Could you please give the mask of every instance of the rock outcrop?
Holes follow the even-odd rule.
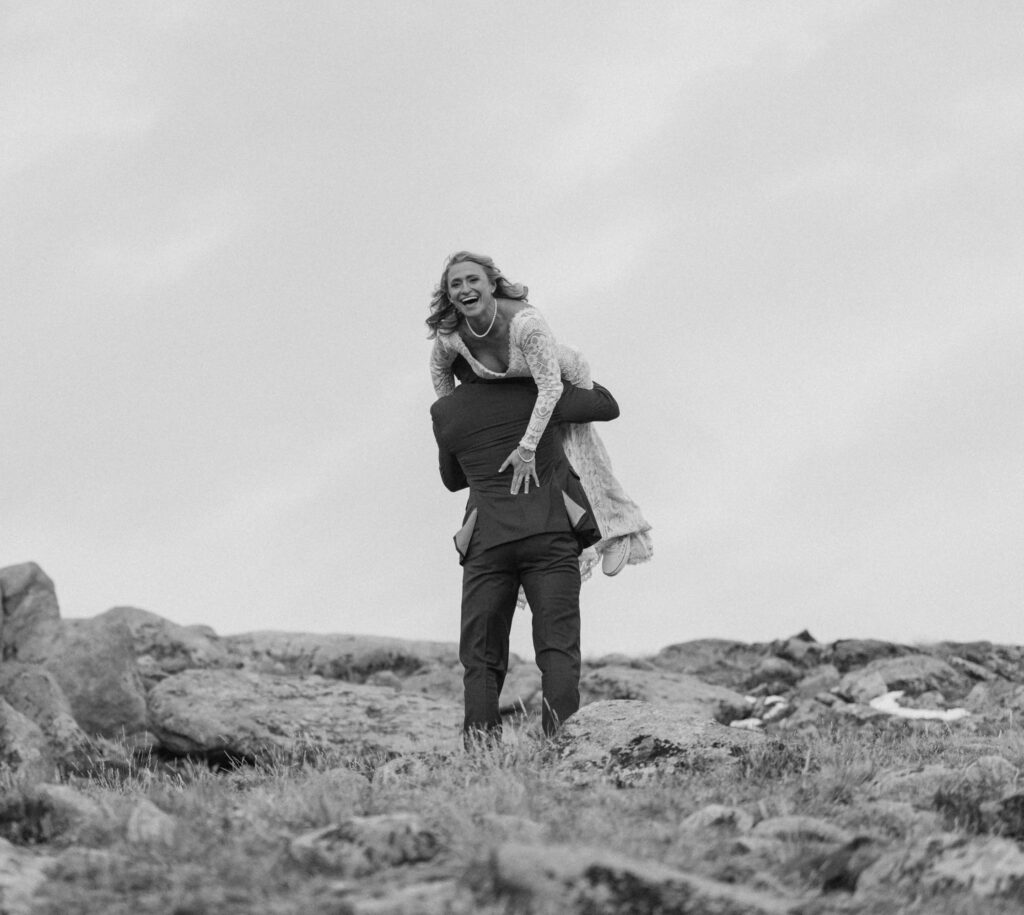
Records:
[[[556,739],[560,770],[577,782],[599,778],[609,778],[619,785],[638,783],[655,775],[678,770],[736,764],[754,747],[762,745],[765,740],[761,735],[723,726],[706,715],[701,716],[686,706],[679,708],[667,703],[657,704],[636,700],[605,701],[584,706],[564,724]]]
[[[698,716],[726,722],[746,716],[749,706],[743,695],[730,689],[705,682],[692,675],[658,669],[645,670],[619,664],[590,668],[582,677],[580,685],[581,700],[584,704],[604,700],[637,700],[671,706]]]
[[[250,755],[314,734],[316,745],[358,746],[370,733],[389,734],[382,742],[393,749],[451,731],[463,691],[456,644],[366,636],[263,632],[221,637],[207,626],[181,626],[140,608],[117,607],[89,620],[61,620],[53,581],[34,563],[0,569],[3,609],[0,639],[6,672],[0,672],[0,695],[44,730],[58,759],[81,746],[83,738],[137,734],[142,743],[170,753]],[[1021,649],[981,642],[912,646],[853,639],[823,645],[806,632],[767,644],[705,639],[671,645],[649,659],[611,656],[585,663],[580,689],[584,705],[605,701],[640,701],[742,730],[785,731],[826,727],[833,721],[944,720],[971,729],[987,718],[1024,709],[1024,655]],[[513,657],[501,699],[503,714],[538,712],[541,677],[532,663]],[[323,709],[343,695],[352,708],[367,709],[365,727],[355,727]],[[216,706],[207,685],[213,683],[257,712],[242,717]],[[293,724],[272,709],[301,707],[307,721]]]
[[[365,817],[356,817],[298,836],[290,842],[289,852],[293,859],[308,869],[331,872],[344,877],[363,877],[388,867],[428,861],[438,853],[440,846],[438,836],[415,814],[388,814]]]
[[[419,752],[455,749],[461,720],[461,708],[452,701],[399,692],[386,687],[350,683],[312,675],[286,677],[243,670],[189,670],[160,681],[149,694],[150,726],[164,748],[174,753],[241,761],[294,756],[297,752],[315,755]]]
[[[46,880],[46,870],[53,860],[50,856],[35,855],[14,845],[5,839],[0,838],[0,897],[5,915],[30,915],[34,907],[33,897]]]
[[[117,607],[90,619],[61,619],[54,584],[37,564],[0,568],[0,776],[18,789],[0,800],[0,910],[26,913],[52,859],[23,849],[120,844],[160,859],[191,827],[161,796],[95,795],[79,786],[141,780],[138,772],[216,772],[315,771],[317,801],[298,817],[302,826],[272,840],[285,866],[333,883],[327,910],[357,913],[470,913],[481,904],[508,911],[784,913],[869,912],[894,894],[971,897],[976,909],[1024,903],[1024,800],[1021,755],[1014,740],[1024,708],[1024,648],[981,642],[902,645],[860,638],[821,644],[807,632],[763,644],[707,639],[673,644],[649,659],[615,655],[584,661],[580,707],[551,742],[534,736],[542,683],[534,663],[513,656],[499,704],[511,722],[505,742],[462,748],[462,675],[456,644],[369,636],[260,632],[221,637],[208,626],[182,626],[140,608]],[[690,806],[681,803],[655,840],[667,856],[660,862],[563,841],[560,822],[534,819],[530,790],[546,787],[575,806],[592,797],[651,791],[657,802],[677,803],[701,777],[714,786],[730,781],[734,792],[711,790]],[[404,805],[416,797],[408,785],[440,780],[453,759],[505,774],[500,791],[471,822],[440,823]],[[839,730],[882,748],[890,738],[919,735],[921,748],[940,747],[951,733],[961,738],[970,762],[919,760],[882,769],[872,761],[811,758]],[[736,798],[735,786],[775,776],[812,791],[816,776],[823,799],[810,817],[762,797]],[[526,775],[508,763],[532,739],[542,744]],[[457,851],[457,834],[481,828],[488,841]],[[114,857],[99,852],[80,867],[117,869]],[[477,770],[470,769],[455,791],[471,790]],[[403,800],[395,810],[378,809],[381,797]]]
[[[69,700],[75,719],[86,733],[109,737],[146,731],[147,719],[145,687],[136,662],[131,633],[123,621],[107,616],[93,618],[66,620],[40,663],[52,674]]]
[[[0,698],[0,767],[7,770],[14,779],[20,781],[45,781],[56,777],[58,760],[53,748],[41,729],[34,721],[17,711],[5,701]]]
[[[26,563],[0,569],[0,602],[2,609],[0,616],[0,660],[38,661],[46,656],[61,627],[60,614],[53,582],[36,563]]]
[[[450,667],[458,663],[458,647],[450,643],[407,640],[383,637],[335,634],[317,634],[262,631],[227,637],[223,640],[225,646],[246,668],[267,673],[286,675],[315,674],[326,678],[362,683],[375,673],[388,671],[404,677],[438,666]]]
[[[135,662],[147,689],[169,676],[190,669],[226,668],[241,667],[244,663],[209,626],[181,626],[148,611],[132,607],[116,607],[95,618],[128,633]]]
[[[576,846],[536,846],[510,843],[493,850],[476,875],[477,890],[516,906],[518,911],[619,913],[654,912],[675,913],[706,912],[718,915],[782,915],[795,911],[798,900],[774,897],[764,892],[596,849]]]

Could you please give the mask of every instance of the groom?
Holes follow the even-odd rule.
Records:
[[[567,385],[534,455],[540,486],[514,495],[510,492],[511,474],[498,471],[523,434],[538,395],[531,379],[485,381],[466,370],[454,392],[436,401],[431,409],[442,480],[450,491],[470,488],[464,522],[454,541],[463,567],[460,656],[464,668],[465,732],[500,733],[499,698],[508,667],[509,633],[521,585],[533,615],[533,638],[537,662],[542,674],[542,729],[549,735],[579,707],[580,647],[580,551],[602,538],[585,493],[562,448],[558,424],[613,420],[620,412],[612,395],[597,383],[591,391]]]

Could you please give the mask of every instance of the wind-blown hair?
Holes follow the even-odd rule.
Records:
[[[525,285],[509,281],[495,264],[493,259],[487,256],[465,251],[459,251],[449,256],[445,264],[441,279],[432,296],[430,305],[431,313],[426,322],[429,331],[428,338],[433,339],[439,333],[447,335],[455,331],[461,317],[447,293],[447,285],[449,270],[455,263],[472,262],[482,267],[490,281],[496,284],[495,296],[501,298],[526,301],[528,289]]]

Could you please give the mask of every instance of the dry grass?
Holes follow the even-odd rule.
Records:
[[[216,771],[196,762],[162,767],[144,759],[117,774],[72,780],[79,790],[108,809],[144,797],[178,820],[175,839],[167,844],[130,843],[115,833],[89,843],[63,847],[59,834],[38,848],[57,859],[36,911],[42,915],[145,915],[329,913],[343,912],[338,877],[302,869],[287,854],[290,838],[354,815],[416,811],[438,836],[444,851],[431,864],[389,871],[373,879],[400,883],[437,874],[459,877],[489,848],[506,839],[587,845],[713,877],[815,898],[819,895],[814,868],[820,848],[794,840],[762,855],[737,851],[734,834],[696,836],[679,827],[684,818],[708,804],[735,805],[759,818],[797,814],[825,820],[854,834],[868,833],[892,849],[909,840],[911,825],[872,802],[872,787],[882,775],[937,764],[961,771],[982,756],[997,755],[1024,771],[1024,737],[1015,730],[976,736],[935,724],[927,727],[837,728],[822,734],[770,740],[735,766],[674,772],[629,789],[602,782],[577,786],[555,771],[550,747],[527,728],[516,732],[514,743],[473,752],[390,761],[379,758],[335,758],[309,753],[256,766]],[[990,799],[1015,789],[1011,779],[991,784],[953,785],[931,805],[947,829],[969,833],[1000,831],[999,822],[981,814]],[[891,911],[960,915],[1017,910],[961,891],[930,898],[893,897]],[[17,809],[30,794],[9,783],[3,820],[9,838],[32,842],[31,811]],[[821,897],[807,912],[878,912],[879,902],[863,909],[847,893]],[[500,911],[482,902],[479,911]]]

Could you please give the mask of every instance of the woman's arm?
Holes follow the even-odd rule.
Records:
[[[515,496],[523,486],[524,492],[529,492],[530,482],[540,485],[535,462],[536,448],[549,422],[563,389],[554,337],[543,318],[532,308],[527,312],[518,313],[509,329],[511,346],[520,349],[538,389],[538,395],[524,436],[499,469],[499,473],[510,467],[513,471],[510,492]]]
[[[514,335],[512,343],[521,349],[538,389],[538,396],[525,433],[519,444],[522,449],[534,451],[550,420],[552,412],[562,394],[563,387],[556,343],[548,325],[540,314],[531,309],[530,313],[521,315],[510,330]]]
[[[442,334],[438,334],[434,340],[429,362],[431,378],[436,397],[440,397],[451,393],[455,387],[454,375],[452,369],[452,365],[457,355],[455,351],[445,345]]]

